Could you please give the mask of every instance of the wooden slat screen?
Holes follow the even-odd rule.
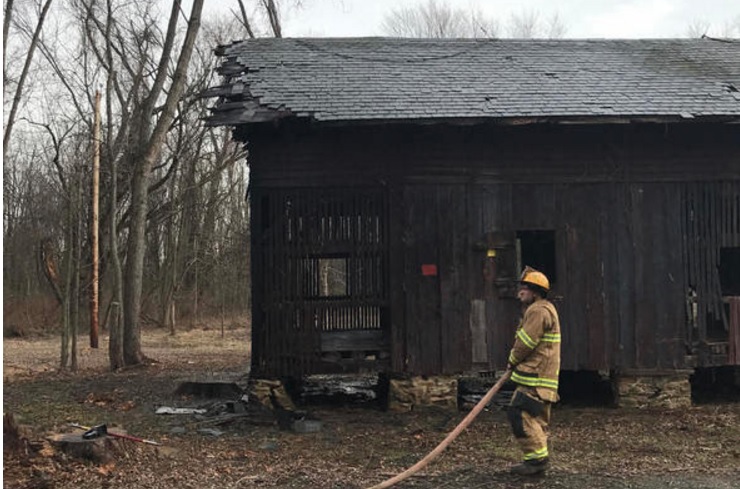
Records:
[[[320,333],[336,331],[382,330],[387,329],[388,287],[388,212],[386,191],[375,188],[281,188],[257,190],[254,197],[260,206],[261,239],[254,243],[254,259],[261,263],[259,276],[254,276],[255,284],[262,284],[261,296],[255,306],[262,312],[253,326],[264,332],[264,338],[254,354],[263,359],[261,368],[280,375],[292,375],[310,372],[312,363],[320,357],[321,350]]]

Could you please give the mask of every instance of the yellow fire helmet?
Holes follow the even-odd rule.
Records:
[[[524,284],[529,284],[537,286],[546,291],[550,291],[550,286],[548,278],[543,273],[528,266],[527,266],[522,273],[521,277],[520,282]]]

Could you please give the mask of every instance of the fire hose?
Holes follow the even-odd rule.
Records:
[[[397,475],[369,488],[370,489],[386,489],[406,479],[419,471],[425,467],[433,460],[439,456],[478,415],[511,376],[511,371],[507,370],[495,384],[458,425],[454,430],[450,432],[442,442],[433,450],[422,459],[414,465]]]

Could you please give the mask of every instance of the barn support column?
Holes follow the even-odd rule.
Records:
[[[621,372],[613,376],[614,387],[618,406],[629,408],[665,408],[670,409],[687,407],[691,406],[691,386],[689,380],[692,370],[672,370],[670,371],[647,371],[643,372],[637,371],[631,371]]]

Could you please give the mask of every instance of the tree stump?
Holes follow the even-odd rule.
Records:
[[[27,456],[29,449],[29,442],[26,433],[19,427],[11,413],[5,413],[3,417],[3,447],[4,451],[17,455],[22,455]]]
[[[109,437],[103,437],[92,439],[86,439],[82,438],[81,434],[67,433],[49,436],[47,439],[54,447],[73,457],[89,460],[95,463],[102,464],[106,464],[115,461],[115,454],[120,451],[119,442],[113,438]]]

